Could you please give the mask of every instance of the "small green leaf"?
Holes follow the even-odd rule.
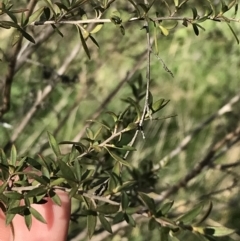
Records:
[[[114,172],[117,176],[121,176],[120,175],[122,169],[122,166],[120,162],[115,162],[115,163],[113,167],[112,172]]]
[[[110,224],[106,218],[105,218],[103,214],[99,214],[99,216],[98,216],[101,223],[104,229],[110,233],[112,233],[111,225]]]
[[[0,163],[5,164],[3,165],[8,165],[8,162],[5,154],[3,150],[1,148],[0,151]]]
[[[87,229],[89,238],[91,239],[91,238],[94,233],[97,221],[97,217],[96,213],[94,213],[92,214],[87,216]]]
[[[53,189],[49,191],[49,196],[52,200],[53,202],[59,206],[61,206],[61,201],[60,197],[56,194],[54,190]]]
[[[10,165],[14,166],[15,168],[17,159],[17,154],[16,147],[13,145],[11,149],[10,160]]]
[[[194,21],[198,16],[197,9],[194,7],[190,8],[192,9],[193,17]]]
[[[155,229],[155,228],[159,226],[159,225],[154,218],[150,218],[150,219],[148,223],[148,227],[149,231],[151,231]]]
[[[122,210],[124,211],[128,208],[129,204],[129,199],[127,194],[125,194],[127,193],[123,191],[122,194],[121,198],[121,202]]]
[[[98,24],[92,29],[90,33],[92,34],[96,33],[102,29],[103,25],[103,23],[99,23],[101,24]]]
[[[154,200],[147,195],[147,194],[140,192],[138,193],[141,199],[146,206],[151,212],[153,214],[155,214],[156,210],[155,212],[155,205]]]
[[[97,206],[95,210],[98,212],[105,214],[116,214],[114,213],[118,212],[119,208],[119,205],[106,204],[102,204],[104,205]]]
[[[1,173],[3,180],[7,180],[10,174],[9,171],[10,167],[9,164],[1,164],[0,162],[0,167]],[[1,190],[1,186],[0,189]],[[1,191],[0,192],[1,194]]]
[[[16,17],[13,13],[8,10],[9,9],[4,8],[4,9],[1,10],[8,15],[13,21],[13,22],[17,24],[18,22]]]
[[[54,139],[53,135],[48,132],[47,135],[48,133],[48,140],[51,148],[55,154],[57,158],[58,156],[58,159],[61,155],[61,153],[58,145],[55,138]]]
[[[235,32],[229,23],[227,23],[228,26],[235,38],[237,42],[237,44],[239,44],[239,40]]]
[[[74,174],[72,170],[66,163],[61,160],[58,161],[59,165],[62,175],[62,177],[63,177],[67,180],[69,180],[75,182],[77,181]]]
[[[65,37],[64,36],[57,26],[53,24],[51,24],[51,26],[54,30],[54,31],[60,35],[61,37]]]
[[[26,208],[24,212],[24,217],[25,223],[29,231],[31,229],[32,223],[32,216],[28,208]]]
[[[31,207],[29,208],[31,209],[29,209],[32,215],[38,220],[43,223],[47,223],[41,214],[42,213],[40,213],[35,209]]]
[[[26,175],[35,181],[36,181],[41,184],[45,185],[45,186],[49,184],[49,179],[48,179],[44,176],[40,176],[35,173],[32,173],[26,172]],[[24,172],[25,174],[25,171]]]
[[[168,36],[169,35],[169,31],[164,27],[161,25],[159,25],[159,27],[161,31],[164,36]]]
[[[18,28],[19,27],[18,24],[15,23],[10,21],[0,21],[0,23],[1,27],[9,29],[9,28],[13,27],[14,28]]]
[[[94,140],[94,135],[91,129],[90,128],[86,128],[86,134],[89,139]]]
[[[116,173],[112,172],[113,173],[109,173],[110,177],[108,185],[108,189],[111,193],[114,189],[115,193],[117,188],[119,188],[117,187],[121,185],[121,181],[119,177]]]
[[[236,16],[238,11],[238,2],[235,6],[234,11],[234,16]]]
[[[118,212],[120,213],[117,213],[113,220],[114,223],[116,223],[120,222],[124,220],[124,213],[122,212]]]
[[[232,234],[236,232],[235,230],[224,227],[208,227],[204,229],[205,233],[209,233],[211,234],[213,230],[215,232],[212,235],[215,237],[221,237],[226,236]]]
[[[74,162],[74,168],[77,180],[80,181],[81,181],[82,173],[82,168],[79,161],[77,160],[75,161]]]
[[[7,192],[3,194],[5,195],[5,196],[11,199],[18,200],[24,199],[22,198],[24,197],[23,194],[16,192]]]
[[[205,213],[197,223],[198,224],[202,223],[203,222],[207,219],[211,212],[212,208],[212,205],[213,207],[211,200],[208,205],[207,209]]]
[[[124,129],[127,131],[133,130],[137,128],[139,126],[135,123],[129,123],[127,127]]]
[[[197,205],[191,210],[186,213],[178,219],[176,220],[179,221],[180,221],[184,223],[185,224],[190,224],[201,212],[205,204],[205,202],[202,202]]]
[[[125,191],[130,189],[130,187],[132,187],[135,183],[136,185],[136,181],[127,181],[125,182],[120,186],[116,188],[117,193],[118,192],[124,190]]]
[[[199,30],[196,24],[194,22],[192,25],[194,32],[198,37],[199,34]]]
[[[72,187],[70,192],[69,193],[69,197],[71,198],[76,195],[76,194],[78,190],[78,185],[74,185],[76,186]]]
[[[137,226],[136,225],[136,223],[132,216],[126,213],[124,213],[124,218],[127,223],[128,223],[133,227]]]
[[[166,106],[170,101],[171,100],[160,99],[155,102],[153,104],[151,110],[152,108],[153,113],[155,113]]]
[[[172,207],[174,203],[174,201],[170,201],[165,203],[161,206],[160,211],[163,216],[164,216],[169,212]]]
[[[216,227],[210,226],[208,227],[193,227],[193,229],[194,231],[204,235],[207,235],[215,237],[221,237],[229,235],[235,233],[235,230],[224,227],[218,226],[220,227]]]
[[[5,182],[1,184],[0,187],[0,194],[2,194],[5,190],[8,184],[9,183]],[[0,167],[1,169],[1,164]]]
[[[112,118],[115,124],[118,120],[118,117],[115,113],[111,111],[107,111],[106,114],[110,115]]]
[[[6,225],[9,225],[12,221],[16,214],[12,214],[8,213],[6,215],[6,221],[5,219]]]
[[[115,160],[126,166],[127,166],[131,168],[131,165],[126,161],[111,151],[106,147],[104,147],[113,158]]]
[[[29,18],[28,23],[30,24],[36,21],[41,15],[43,13],[44,7],[41,7],[33,13]]]
[[[25,38],[29,41],[35,44],[35,41],[31,35],[30,35],[24,30],[20,28],[17,29],[21,32],[21,33],[24,38]]]
[[[78,26],[77,27],[77,28],[80,38],[83,48],[89,59],[91,59],[90,53],[88,47],[86,43],[86,41],[83,36],[81,28]]]
[[[20,215],[24,214],[24,212],[27,207],[25,206],[16,206],[18,207],[14,207],[7,211],[8,214],[22,214]]]
[[[206,16],[199,18],[197,21],[197,23],[200,23],[206,21],[209,17],[210,16]]]
[[[48,189],[44,186],[39,186],[41,187],[37,187],[32,190],[31,190],[24,196],[27,197],[34,197],[40,195],[46,194],[47,190]]]
[[[61,185],[64,181],[65,183],[65,178],[56,178],[58,179],[51,180],[50,185],[52,187]]]
[[[174,229],[179,229],[179,228],[175,223],[174,221],[168,218],[164,217],[159,217],[161,218],[155,218],[156,221],[161,225],[163,222],[164,226],[165,226],[171,229],[176,230]]]

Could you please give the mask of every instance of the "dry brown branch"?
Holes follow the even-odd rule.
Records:
[[[8,58],[9,63],[8,64],[8,70],[4,81],[3,82],[2,98],[1,102],[0,111],[0,120],[6,112],[10,109],[11,99],[11,89],[15,72],[16,65],[17,61],[17,57],[19,52],[21,49],[21,48],[23,37],[21,36],[19,40],[16,44],[11,50],[11,52]],[[34,9],[36,4],[37,4],[37,0],[31,0],[27,6],[28,12],[26,12],[26,18],[28,18],[32,13]]]
[[[18,127],[14,129],[14,131],[8,143],[5,145],[4,150],[7,151],[16,140],[20,134],[27,125],[35,113],[38,109],[38,107],[48,96],[52,91],[53,90],[53,86],[49,84],[42,90],[44,91],[39,90],[35,102],[28,112],[22,120]],[[62,75],[66,70],[70,64],[74,59],[77,55],[81,47],[80,45],[76,45],[75,47],[69,55],[65,60],[61,67],[57,70],[58,75]]]

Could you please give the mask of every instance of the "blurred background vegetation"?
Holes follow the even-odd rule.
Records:
[[[145,84],[146,66],[146,58],[142,58],[146,50],[146,35],[141,22],[124,23],[125,31],[124,37],[114,24],[105,24],[100,32],[94,35],[100,46],[99,50],[92,42],[87,41],[91,56],[90,61],[82,48],[75,26],[60,26],[64,38],[53,32],[49,26],[30,26],[27,31],[35,38],[47,32],[51,32],[48,37],[24,62],[15,75],[11,93],[11,110],[4,115],[4,121],[12,125],[12,130],[0,125],[0,145],[8,151],[8,144],[12,137],[20,155],[33,155],[40,153],[47,155],[51,152],[47,144],[47,131],[52,132],[58,141],[78,139],[84,135],[83,131],[89,119],[103,119],[109,123],[109,116],[104,113],[109,110],[119,114],[127,104],[122,99],[132,95],[131,84],[135,84],[141,79]],[[200,30],[199,36],[194,35],[191,25],[187,28],[180,24],[166,36],[158,34],[159,55],[173,74],[174,78],[164,70],[160,61],[152,54],[151,59],[151,92],[155,100],[162,98],[170,100],[169,104],[158,114],[163,120],[151,121],[144,125],[145,141],[140,134],[136,144],[137,151],[128,158],[130,162],[140,173],[150,169],[178,146],[189,133],[215,113],[240,91],[240,49],[233,35],[225,23],[207,21],[201,24],[207,31]],[[207,222],[211,225],[225,225],[240,232],[239,165],[220,170],[218,165],[240,162],[240,147],[238,142],[224,153],[210,166],[189,182],[187,186],[168,198],[175,201],[174,208],[175,215],[182,213],[200,200],[209,199],[213,201],[214,207],[211,215]],[[204,157],[211,145],[231,131],[240,124],[239,100],[229,112],[219,116],[202,128],[198,134],[194,135],[189,145],[177,155],[169,160],[167,165],[155,172],[156,183],[155,192],[160,193],[179,181],[184,176]],[[145,223],[141,223],[135,228],[128,228],[118,232],[114,237],[110,236],[108,240],[154,241],[159,239],[157,231],[148,231]],[[6,76],[7,62],[3,56],[10,48],[13,31],[1,29],[0,44],[2,55],[0,65],[0,77]],[[69,240],[76,240],[72,237],[86,226],[80,218],[81,225],[72,223]],[[32,108],[35,112],[22,130],[17,131]],[[51,89],[44,99],[33,108],[34,104],[50,85]],[[167,10],[156,3],[153,10],[168,15]],[[230,23],[237,35],[240,36],[240,23]],[[239,240],[239,236],[235,234],[229,238],[225,237],[218,240]],[[122,15],[130,7],[121,2],[119,8],[123,10]],[[129,81],[124,81],[127,75],[137,66]],[[197,7],[202,4],[202,0],[189,3]],[[26,1],[20,0],[15,6],[25,6]],[[23,41],[23,48],[30,45],[28,41]],[[192,236],[185,236],[183,240],[193,240]],[[119,6],[111,5],[113,11]],[[116,87],[117,91],[110,96]],[[240,19],[239,12],[236,18]],[[122,81],[122,86],[117,87]]]

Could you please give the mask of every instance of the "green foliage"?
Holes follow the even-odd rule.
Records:
[[[180,240],[183,235],[188,241],[195,235],[203,240],[214,240],[218,237],[231,235],[235,230],[220,226],[216,227],[212,225],[198,226],[207,221],[212,209],[212,202],[204,200],[195,206],[189,193],[182,198],[185,202],[183,211],[179,211],[176,201],[169,201],[168,197],[187,185],[190,180],[196,176],[203,177],[205,166],[211,168],[223,149],[216,150],[206,164],[198,156],[208,156],[207,148],[211,141],[226,140],[232,144],[230,136],[224,137],[223,133],[214,134],[212,126],[210,137],[200,136],[199,140],[194,139],[186,160],[180,154],[175,157],[174,142],[168,142],[168,134],[178,140],[183,138],[184,128],[181,129],[181,138],[176,133],[176,127],[180,125],[179,119],[174,119],[168,124],[160,120],[165,119],[164,114],[168,110],[172,113],[183,109],[191,125],[198,123],[200,116],[211,111],[209,105],[213,104],[213,109],[219,109],[217,88],[201,83],[206,76],[214,83],[215,79],[208,72],[221,58],[222,53],[226,53],[222,44],[218,42],[211,49],[201,46],[205,56],[199,54],[203,67],[194,66],[199,78],[195,83],[187,69],[192,68],[194,61],[189,61],[188,51],[192,48],[197,51],[201,42],[208,43],[210,39],[229,38],[223,23],[229,28],[235,39],[239,44],[238,34],[233,22],[240,22],[236,18],[238,7],[238,1],[221,2],[205,1],[206,9],[202,8],[202,2],[189,3],[188,1],[138,1],[87,1],[55,1],[47,0],[36,3],[34,8],[29,10],[22,1],[12,4],[11,1],[4,0],[1,5],[0,27],[8,30],[13,28],[11,45],[21,48],[22,41],[31,53],[23,59],[25,49],[9,57],[8,49],[4,55],[4,65],[13,59],[12,77],[19,70],[15,87],[10,85],[15,100],[8,116],[16,121],[12,138],[5,131],[1,140],[9,140],[0,154],[0,200],[4,207],[6,216],[6,223],[10,224],[16,214],[24,215],[26,226],[31,229],[32,217],[44,223],[44,217],[31,206],[49,196],[56,205],[61,205],[61,200],[55,190],[65,190],[80,208],[76,211],[76,221],[85,221],[89,239],[100,230],[98,220],[105,231],[112,233],[112,225],[118,225],[123,221],[133,228],[142,222],[139,216],[146,221],[149,235],[157,230],[162,240]],[[69,68],[69,73],[63,73],[64,66],[69,64],[74,53],[67,53],[69,49],[81,46],[84,52]],[[119,81],[118,88],[109,95],[91,116],[91,110],[96,107],[87,100],[103,100],[101,95],[109,92],[114,83]],[[191,186],[194,198],[202,200],[208,188],[200,185],[195,188]],[[19,130],[17,116],[21,116],[23,123],[27,123],[38,109],[33,125]],[[53,29],[46,39],[54,32],[58,34],[53,36],[53,42],[41,40],[41,33],[47,32],[48,24]],[[170,64],[170,69],[160,57],[163,53],[169,63],[174,59],[180,58],[179,65]],[[233,117],[225,117],[229,129],[237,126],[233,112]],[[149,56],[154,53],[157,58],[156,62],[151,59],[140,61],[146,52]],[[213,38],[207,31],[213,22],[220,24],[212,30]],[[0,100],[0,117],[8,111]],[[20,68],[24,62],[37,64],[31,68]],[[128,85],[118,98],[117,93],[126,81]],[[75,83],[75,72],[81,77],[80,86]],[[151,69],[141,70],[140,66],[144,61]],[[139,25],[143,26],[147,31],[147,40],[141,31]],[[77,128],[83,130],[80,137],[74,138]],[[181,80],[171,85],[173,74]],[[40,75],[41,70],[45,82],[36,82]],[[46,129],[53,133],[47,132],[49,146],[46,145],[45,136]],[[123,80],[119,77],[122,73],[130,71]],[[176,150],[184,151],[186,141]],[[115,111],[104,111],[107,104]],[[185,95],[186,106],[178,94]],[[167,153],[167,161],[158,160]],[[121,58],[127,53],[128,58],[125,63]],[[208,36],[204,39],[196,40],[194,34],[199,37]],[[138,146],[146,139],[144,149]],[[133,67],[132,60],[138,61],[137,67]],[[192,102],[196,102],[200,111],[196,110]],[[220,89],[226,90],[227,80]],[[235,87],[231,85],[228,90],[233,92]],[[228,16],[233,9],[235,17]],[[167,95],[161,92],[166,87]],[[234,67],[228,73],[231,77]],[[198,160],[195,167],[192,160]],[[55,66],[59,66],[59,71],[55,71]],[[35,48],[42,45],[40,51]],[[189,93],[194,96],[187,99]],[[24,119],[29,113],[30,119]],[[225,48],[232,48],[232,43]],[[148,81],[144,76],[147,71]],[[103,114],[98,121],[99,113]],[[159,69],[159,61],[163,68]],[[154,241],[154,235],[149,238]],[[82,122],[89,120],[86,125]],[[28,42],[39,44],[32,45]],[[235,174],[234,180],[238,180]],[[201,183],[200,177],[197,183]],[[75,40],[77,34],[79,39]]]

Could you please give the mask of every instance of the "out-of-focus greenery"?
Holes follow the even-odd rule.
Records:
[[[162,120],[151,120],[144,124],[145,140],[140,134],[135,145],[137,150],[128,157],[130,163],[140,172],[144,173],[147,167],[151,168],[178,146],[188,133],[217,111],[235,95],[240,91],[240,48],[227,25],[223,22],[206,21],[201,24],[206,30],[200,30],[199,36],[195,35],[191,26],[186,28],[179,23],[178,27],[171,31],[169,35],[165,36],[159,32],[158,41],[159,55],[173,74],[174,78],[164,69],[161,62],[152,53],[151,58],[151,79],[150,90],[155,100],[163,98],[171,101],[158,115]],[[46,145],[47,139],[46,131],[52,132],[59,142],[65,140],[73,140],[82,130],[87,122],[92,116],[113,90],[134,67],[147,47],[146,42],[146,32],[143,28],[143,22],[123,23],[126,35],[122,35],[120,29],[113,24],[105,24],[99,33],[94,35],[100,46],[99,50],[89,39],[87,43],[91,56],[91,61],[87,58],[86,54],[82,48],[68,67],[65,73],[54,82],[52,91],[42,103],[37,106],[37,111],[26,127],[14,142],[20,155],[29,155],[34,156],[40,152],[45,155],[50,155],[50,148]],[[60,26],[59,30],[63,32],[64,38],[55,33],[30,56],[15,75],[11,93],[11,110],[4,115],[4,121],[12,125],[14,129],[7,129],[0,126],[0,143],[3,148],[9,141],[14,131],[22,122],[38,97],[48,84],[52,84],[52,80],[61,66],[70,55],[72,50],[81,44],[75,27],[70,25],[68,27]],[[201,200],[209,199],[213,201],[213,210],[207,223],[212,226],[224,225],[239,232],[239,175],[239,166],[224,170],[218,170],[216,166],[208,166],[185,187],[168,198],[175,201],[173,216],[183,213]],[[236,103],[232,110],[214,120],[198,134],[194,136],[187,148],[170,160],[166,166],[155,173],[156,183],[154,192],[159,194],[177,182],[189,172],[205,155],[213,143],[222,138],[228,133],[234,130],[239,124],[239,103]],[[101,115],[96,119],[110,122],[110,117],[104,113],[109,110],[119,114],[128,105],[123,100],[127,97],[132,95],[131,83],[136,83],[140,78],[146,84],[146,59],[140,65],[129,82],[124,84],[114,96],[100,111]],[[149,240],[154,241],[159,239],[158,230],[148,231],[147,225],[143,222],[135,228],[129,228],[117,233],[114,237],[110,236],[108,240],[130,240],[134,241]],[[238,143],[217,159],[215,164],[227,164],[239,161],[240,149]],[[4,54],[9,50],[12,30],[1,30],[0,45]],[[50,26],[30,26],[28,31],[33,37],[46,30]],[[1,79],[7,71],[7,61],[2,54],[0,66]],[[230,22],[237,36],[240,36],[240,22]],[[73,223],[70,229],[70,233],[78,233],[82,228]],[[235,234],[231,236],[216,240],[238,240],[239,236]],[[194,236],[187,234],[179,240],[193,240]],[[26,5],[24,1],[19,1],[15,8]],[[52,75],[48,79],[46,66]],[[153,36],[154,28],[150,27],[150,35]],[[29,41],[23,40],[23,46],[27,46]],[[118,7],[117,2],[112,7],[112,11]],[[152,12],[159,8],[156,2]],[[203,2],[196,1],[196,7]],[[97,129],[98,125],[93,125],[93,130]],[[240,19],[239,12],[235,19]],[[84,224],[80,217],[79,223]],[[78,208],[76,203],[73,208]]]

